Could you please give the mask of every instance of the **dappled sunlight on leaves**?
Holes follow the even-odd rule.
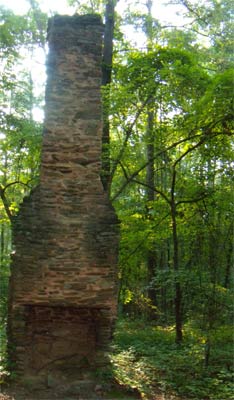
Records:
[[[112,359],[113,368],[117,380],[121,383],[138,389],[144,399],[152,399],[155,394],[161,392],[161,394],[170,395],[181,396],[187,400],[190,399],[224,400],[231,399],[232,388],[231,371],[229,370],[232,357],[229,352],[229,363],[227,359],[225,367],[223,363],[223,351],[232,343],[231,338],[231,327],[225,327],[226,334],[222,337],[217,331],[217,342],[215,336],[214,339],[211,362],[209,368],[204,368],[204,347],[206,340],[205,336],[197,329],[189,325],[185,326],[185,339],[183,344],[179,346],[175,344],[175,331],[174,326],[168,326],[164,327],[151,324],[147,324],[144,320],[134,321],[120,320],[116,329]],[[219,347],[221,343],[223,350]],[[225,387],[222,385],[225,381]]]

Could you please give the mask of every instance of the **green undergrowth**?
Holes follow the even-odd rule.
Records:
[[[5,379],[8,374],[7,369],[7,343],[6,328],[5,323],[1,323],[0,326],[0,386],[3,382],[4,384]]]
[[[108,381],[114,378],[122,387],[130,389],[128,398],[134,398],[134,389],[141,393],[142,399],[149,400],[155,399],[158,393],[165,393],[167,399],[169,394],[175,395],[184,400],[234,400],[233,371],[233,331],[232,326],[223,326],[209,333],[210,353],[208,365],[205,361],[206,357],[207,336],[191,324],[187,324],[184,329],[184,342],[179,346],[175,344],[175,330],[173,326],[163,327],[141,321],[123,320],[118,321],[114,337],[113,350],[111,356],[112,368],[106,372],[105,376],[99,376],[100,381]],[[3,323],[0,332],[0,385],[6,376],[6,338],[5,327]],[[126,400],[126,394],[123,394],[124,400]]]
[[[208,366],[206,358],[207,352],[207,337],[199,329],[195,329],[191,324],[184,327],[184,342],[180,345],[175,345],[175,332],[174,327],[161,327],[141,321],[134,321],[120,320],[117,324],[114,341],[112,359],[113,369],[117,380],[122,384],[138,389],[145,399],[151,399],[159,390],[164,393],[172,393],[184,399],[203,400],[229,400],[233,399],[234,388],[232,384],[233,360],[233,338],[231,326],[224,326],[209,334],[210,349]]]
[[[7,313],[8,306],[7,303],[8,280],[9,279],[7,275],[1,273],[3,271],[0,271],[0,384],[3,382],[5,375],[6,377],[7,361],[6,353],[7,341],[6,329]]]

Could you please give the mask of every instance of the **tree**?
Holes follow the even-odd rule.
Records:
[[[33,92],[33,86],[31,74],[21,63],[23,51],[29,51],[29,55],[33,50],[33,46],[36,46],[41,36],[41,32],[33,31],[33,20],[30,14],[27,16],[16,16],[11,12],[3,9],[1,29],[2,39],[2,57],[3,65],[5,66],[1,81],[1,99],[2,107],[0,124],[1,138],[1,197],[6,213],[9,218],[14,214],[14,210],[24,195],[25,190],[28,191],[27,184],[35,179],[38,170],[41,134],[41,126],[33,121],[32,115],[34,106],[38,104]],[[44,27],[46,21],[43,14]]]
[[[213,195],[210,189],[205,187],[201,190],[199,178],[195,181],[189,177],[191,168],[196,168],[198,152],[211,146],[212,150],[209,154],[210,162],[214,154],[217,154],[219,141],[229,139],[232,129],[230,123],[232,116],[232,96],[230,90],[231,82],[229,73],[213,75],[207,72],[206,63],[202,53],[196,43],[187,43],[187,51],[175,46],[175,41],[170,46],[171,38],[168,34],[167,46],[146,55],[142,52],[131,52],[125,60],[126,68],[119,66],[115,78],[113,94],[111,101],[113,105],[112,111],[119,143],[112,142],[115,171],[120,183],[113,182],[113,197],[119,210],[118,199],[122,197],[128,202],[129,195],[136,196],[137,190],[141,193],[141,200],[142,205],[140,213],[142,222],[140,229],[144,229],[146,243],[142,244],[142,232],[139,236],[141,242],[138,244],[135,236],[136,245],[135,249],[128,251],[136,256],[137,251],[139,259],[146,260],[145,248],[155,242],[156,234],[152,231],[157,225],[157,209],[161,218],[160,204],[157,204],[159,196],[166,204],[165,218],[168,213],[171,219],[171,228],[167,226],[167,231],[172,233],[164,244],[167,251],[167,256],[163,261],[168,265],[173,265],[174,295],[177,332],[177,343],[182,340],[182,318],[186,307],[183,292],[186,288],[184,271],[186,264],[184,259],[189,259],[189,252],[190,246],[189,233],[184,237],[185,216],[190,214],[188,209]],[[159,171],[163,171],[165,179],[164,185],[159,184],[159,180],[154,178],[154,184],[147,183],[146,172],[149,166],[149,160],[143,157],[137,147],[146,148],[147,144],[142,133],[148,113],[147,108],[149,99],[160,104],[160,122],[158,131],[163,135],[160,144],[160,151],[153,156],[154,165],[159,165]],[[152,202],[150,213],[153,223],[144,226],[143,220],[146,214],[144,194],[150,191],[154,191],[157,200]],[[136,261],[135,267],[141,277],[139,267],[140,263]],[[197,65],[198,54],[202,65]],[[129,217],[133,211],[135,207],[130,207]],[[154,280],[156,291],[158,275]],[[155,141],[156,130],[154,125],[153,133]],[[139,206],[136,206],[137,213],[139,217]],[[221,97],[226,99],[221,105]],[[129,271],[126,275],[130,282]],[[172,293],[171,287],[166,293]],[[125,222],[127,217],[125,211],[124,216]],[[218,96],[217,87],[221,92]],[[188,36],[192,41],[194,36]],[[183,41],[187,38],[183,35]],[[127,234],[123,237],[127,240]],[[142,289],[145,283],[144,277]],[[127,295],[128,301],[131,296]]]
[[[36,98],[33,85],[31,71],[23,61],[25,55],[30,58],[39,44],[43,45],[45,41],[45,34],[41,43],[42,33],[36,27],[31,12],[24,16],[16,16],[9,10],[1,7],[1,22],[0,26],[1,48],[0,54],[1,62],[1,72],[0,85],[1,89],[0,98],[1,107],[0,116],[0,278],[1,282],[0,299],[0,321],[1,337],[5,336],[1,329],[5,328],[7,313],[7,295],[9,274],[10,254],[12,250],[11,237],[11,223],[23,198],[37,182],[39,166],[41,135],[41,124],[34,121],[33,116],[34,107],[40,105],[41,101]],[[41,23],[43,23],[45,33],[46,19],[45,15],[41,13]],[[4,353],[4,347],[2,343],[1,353]]]
[[[104,189],[110,193],[111,178],[110,155],[110,123],[109,119],[110,109],[110,96],[109,92],[112,79],[113,50],[114,33],[115,21],[115,7],[118,0],[108,0],[106,4],[105,15],[105,20],[104,43],[103,54],[102,77],[102,85],[105,93],[104,97],[103,108],[103,131],[102,142],[103,146],[102,157],[102,180]]]
[[[70,0],[68,4],[72,5],[77,4],[77,11],[83,13],[91,12],[94,13],[98,12],[103,15],[105,24],[104,29],[103,59],[102,62],[102,76],[103,98],[103,116],[102,155],[102,181],[104,190],[110,193],[111,179],[110,143],[110,123],[109,118],[110,106],[109,102],[110,92],[110,86],[112,79],[113,50],[114,45],[115,23],[116,18],[115,13],[115,8],[118,0],[96,1],[92,1],[83,3],[77,0]]]
[[[115,13],[117,1],[96,1],[84,2],[70,1],[69,4],[77,4],[79,12],[101,12],[106,21],[103,57],[103,100],[104,108],[103,159],[103,185],[110,195],[122,222],[122,239],[120,253],[121,288],[120,297],[125,311],[152,317],[152,307],[159,323],[169,324],[176,321],[176,342],[181,342],[183,335],[183,324],[194,316],[207,335],[207,353],[204,357],[209,365],[209,352],[211,348],[211,332],[222,319],[219,303],[227,303],[230,289],[233,248],[231,237],[233,223],[230,210],[233,140],[232,79],[230,43],[231,39],[230,6],[228,0],[221,4],[212,1],[207,5],[183,2],[185,8],[192,19],[190,28],[161,27],[159,22],[152,17],[152,2],[148,0],[143,9],[132,3],[122,19]],[[31,55],[37,46],[44,46],[45,21],[38,2],[31,0],[31,11],[27,16],[17,17],[5,10],[0,32],[3,38],[2,57],[5,68],[1,83],[3,107],[1,127],[1,213],[7,226],[2,228],[2,248],[9,250],[9,219],[17,212],[18,204],[34,183],[39,164],[40,136],[41,126],[32,119],[36,100],[30,72],[18,66],[23,49],[28,48]],[[130,23],[143,33],[146,41],[142,48],[133,48],[130,42],[121,35],[122,26]],[[210,322],[202,325],[201,320]],[[17,65],[17,76],[14,71]]]

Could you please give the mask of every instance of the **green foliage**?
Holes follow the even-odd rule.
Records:
[[[7,360],[6,355],[6,347],[7,343],[6,330],[8,303],[8,289],[10,254],[12,250],[11,241],[11,229],[10,225],[11,219],[19,210],[19,205],[24,197],[37,182],[40,154],[42,125],[33,120],[33,109],[40,104],[40,100],[35,96],[30,67],[24,60],[25,56],[32,57],[33,52],[39,46],[43,47],[45,43],[45,36],[47,19],[46,15],[37,10],[36,16],[31,10],[27,15],[21,16],[15,15],[10,11],[1,7],[0,39],[1,43],[0,60],[1,58],[0,99],[1,106],[0,117],[0,236],[0,381],[6,373]]]
[[[222,331],[218,330],[214,332],[213,341],[213,349],[211,359],[211,365],[206,369],[204,365],[204,356],[205,338],[200,331],[189,325],[185,325],[185,340],[183,346],[176,346],[174,342],[175,334],[174,327],[160,327],[152,324],[148,325],[142,320],[131,322],[124,320],[120,320],[116,329],[114,345],[114,352],[112,358],[113,366],[116,376],[120,383],[128,385],[131,387],[136,387],[146,399],[155,394],[159,387],[160,391],[166,393],[170,392],[182,396],[187,399],[202,399],[219,400],[223,399],[227,400],[232,399],[232,356],[230,352],[232,344],[232,329],[231,325],[226,327]]]
[[[185,322],[194,312],[199,320],[209,320],[209,329],[221,323],[230,313],[230,306],[223,312],[219,296],[227,276],[230,278],[230,261],[233,257],[230,235],[232,222],[228,223],[231,207],[231,187],[233,139],[233,94],[232,90],[233,72],[227,68],[218,73],[215,68],[210,71],[201,46],[192,32],[186,36],[183,32],[176,31],[176,43],[174,32],[163,37],[167,38],[166,45],[152,45],[150,51],[133,51],[117,59],[114,68],[114,79],[110,88],[111,92],[112,139],[111,152],[113,171],[112,194],[115,206],[122,223],[122,231],[120,252],[121,298],[123,310],[131,314],[146,314],[150,306],[147,299],[147,293],[151,287],[155,290],[155,307],[157,317],[161,322],[172,321],[175,294],[175,282],[179,283],[182,294],[182,314]],[[147,201],[147,147],[149,143],[154,147],[154,184],[151,188],[155,194],[155,201]],[[149,279],[147,263],[147,255],[150,251],[154,256],[154,276]],[[150,142],[147,135],[147,117],[149,110],[154,115]],[[215,309],[215,317],[212,322],[211,298]],[[175,265],[175,240],[178,248],[177,260]],[[230,305],[230,292],[226,292],[226,300]],[[199,18],[203,18],[204,8]],[[215,242],[217,247],[211,246]]]
[[[230,1],[190,2],[186,0],[183,5],[192,19],[190,28],[162,28],[159,22],[136,3],[131,2],[124,16],[116,16],[116,34],[114,42],[114,60],[111,84],[103,89],[103,103],[108,105],[111,142],[106,152],[110,156],[111,172],[111,197],[121,222],[121,238],[119,260],[120,296],[120,311],[131,318],[144,317],[143,321],[120,321],[115,338],[114,370],[120,382],[137,388],[146,396],[156,394],[159,386],[164,393],[168,390],[192,399],[231,400],[231,335],[232,303],[233,227],[233,92],[232,10]],[[36,2],[26,16],[18,16],[2,7],[0,28],[2,73],[0,80],[0,191],[1,195],[0,210],[0,312],[1,352],[5,351],[5,333],[7,285],[9,270],[9,256],[11,248],[9,215],[15,215],[23,198],[37,183],[39,167],[42,125],[33,120],[33,109],[41,106],[41,101],[34,89],[31,72],[22,61],[24,56],[32,58],[35,50],[44,48],[47,16],[40,11],[40,2]],[[146,48],[132,48],[130,40],[123,35],[122,26],[129,24],[148,35]],[[181,292],[180,312],[184,328],[184,343],[179,347],[175,345],[175,303],[178,284]],[[104,12],[105,4],[99,0],[85,2],[70,0],[68,4],[76,6],[79,13]],[[154,174],[152,187],[148,187],[147,178],[149,163]],[[146,325],[146,320],[153,317],[158,325]],[[149,272],[149,253],[153,261],[153,268]],[[153,149],[150,160],[148,152],[149,147]],[[149,201],[149,188],[154,194]],[[154,290],[153,300],[148,294]],[[149,128],[149,115],[152,119]]]
[[[2,9],[0,30],[2,50],[0,55],[4,68],[0,81],[1,92],[0,97],[1,106],[0,119],[0,181],[1,195],[0,214],[3,222],[10,214],[14,215],[18,210],[19,204],[24,196],[29,192],[30,188],[36,184],[36,178],[38,174],[41,138],[41,124],[35,122],[32,117],[34,107],[38,105],[40,101],[35,97],[31,73],[26,63],[22,63],[23,55],[32,56],[34,50],[39,46],[44,46],[45,38],[46,16],[38,10],[35,15],[31,10],[27,15],[21,16],[14,15],[10,10]],[[4,248],[0,251],[4,253]]]
[[[76,11],[80,14],[99,13],[103,15],[104,11],[105,4],[104,4],[103,0],[91,0],[83,2],[78,0],[68,0],[67,2],[69,6],[76,6]]]
[[[7,356],[6,352],[7,348],[7,341],[6,328],[8,308],[8,300],[7,302],[8,294],[9,266],[9,259],[10,255],[9,254],[11,246],[9,234],[9,222],[5,220],[4,223],[1,219],[1,234],[0,236],[2,245],[4,242],[5,246],[1,246],[0,261],[0,322],[0,383],[1,385],[4,375],[5,377],[7,366]]]

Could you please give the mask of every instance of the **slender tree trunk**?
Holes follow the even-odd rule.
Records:
[[[2,222],[1,229],[0,236],[1,234],[0,243],[0,247],[1,245],[0,252],[0,269],[2,269],[3,265],[4,257],[5,241],[4,222],[3,224]]]
[[[178,275],[179,268],[178,245],[177,227],[176,216],[176,211],[175,204],[172,204],[171,211],[172,220],[173,238],[173,263],[175,275],[175,297],[174,302],[175,306],[175,310],[176,332],[176,341],[179,345],[183,339],[182,326],[182,293]]]
[[[160,309],[164,317],[165,324],[166,323],[168,323],[170,314],[171,315],[173,315],[174,307],[173,309],[173,304],[171,304],[171,300],[168,299],[168,292],[170,292],[170,287],[169,289],[167,284],[162,283],[158,288],[160,292],[160,304],[157,298],[157,305]],[[170,269],[171,261],[171,241],[168,237],[160,247],[160,258],[158,266],[159,270],[164,273],[168,273]]]
[[[102,85],[105,89],[104,99],[103,104],[103,126],[102,147],[103,145],[102,154],[102,180],[103,186],[105,191],[110,191],[111,181],[110,176],[111,178],[110,168],[111,170],[110,161],[110,130],[109,113],[110,107],[109,100],[109,86],[111,82],[112,78],[113,47],[114,30],[115,20],[114,14],[116,5],[118,0],[108,0],[106,4],[105,15],[105,20],[104,43],[103,53],[102,76]]]
[[[176,343],[180,344],[183,339],[182,324],[182,291],[180,282],[178,274],[179,272],[179,246],[177,229],[176,210],[175,192],[176,176],[176,171],[173,167],[173,173],[171,189],[171,215],[172,225],[173,247],[173,264],[175,276],[175,296],[174,301],[175,311],[176,333]]]
[[[155,151],[154,146],[154,112],[150,108],[149,104],[147,114],[147,129],[146,133],[147,147],[147,157],[148,163],[146,171],[146,179],[147,189],[146,193],[147,197],[147,201],[149,204],[155,202],[155,190],[154,192],[155,181],[154,155]],[[157,265],[156,258],[156,254],[154,250],[149,250],[147,257],[148,281],[148,296],[151,301],[151,305],[156,305],[156,294],[155,285],[153,282],[155,275],[156,263]]]
[[[226,260],[226,268],[225,273],[224,286],[227,290],[228,286],[229,288],[230,278],[232,264],[233,248],[233,242],[232,237],[234,236],[230,235],[232,236],[229,241],[228,246]],[[232,234],[233,233],[233,229],[231,229]]]
[[[148,106],[147,115],[147,130],[146,134],[147,146],[147,160],[148,162],[146,172],[147,193],[147,197],[148,201],[154,201],[155,199],[155,193],[154,189],[155,185],[155,178],[154,159],[154,155],[155,151],[154,146],[154,113],[151,109],[150,111],[150,106]]]
[[[149,204],[155,202],[155,193],[154,189],[155,185],[155,162],[154,158],[155,154],[154,135],[154,118],[155,114],[153,106],[150,102],[147,106],[147,117],[146,140],[146,155],[148,163],[146,170],[146,179],[147,189],[146,194]],[[156,292],[155,285],[153,282],[155,275],[155,271],[157,262],[156,257],[156,252],[153,250],[149,250],[147,257],[148,283],[148,296],[153,306],[156,305]],[[147,41],[147,51],[149,52],[152,48],[152,43],[153,39],[152,32],[152,0],[147,0],[146,5],[148,11],[146,19],[145,28],[146,35]],[[151,318],[154,314],[152,312]]]
[[[210,337],[208,336],[205,343],[204,354],[204,364],[205,368],[208,368],[210,359],[210,352],[211,348]]]

